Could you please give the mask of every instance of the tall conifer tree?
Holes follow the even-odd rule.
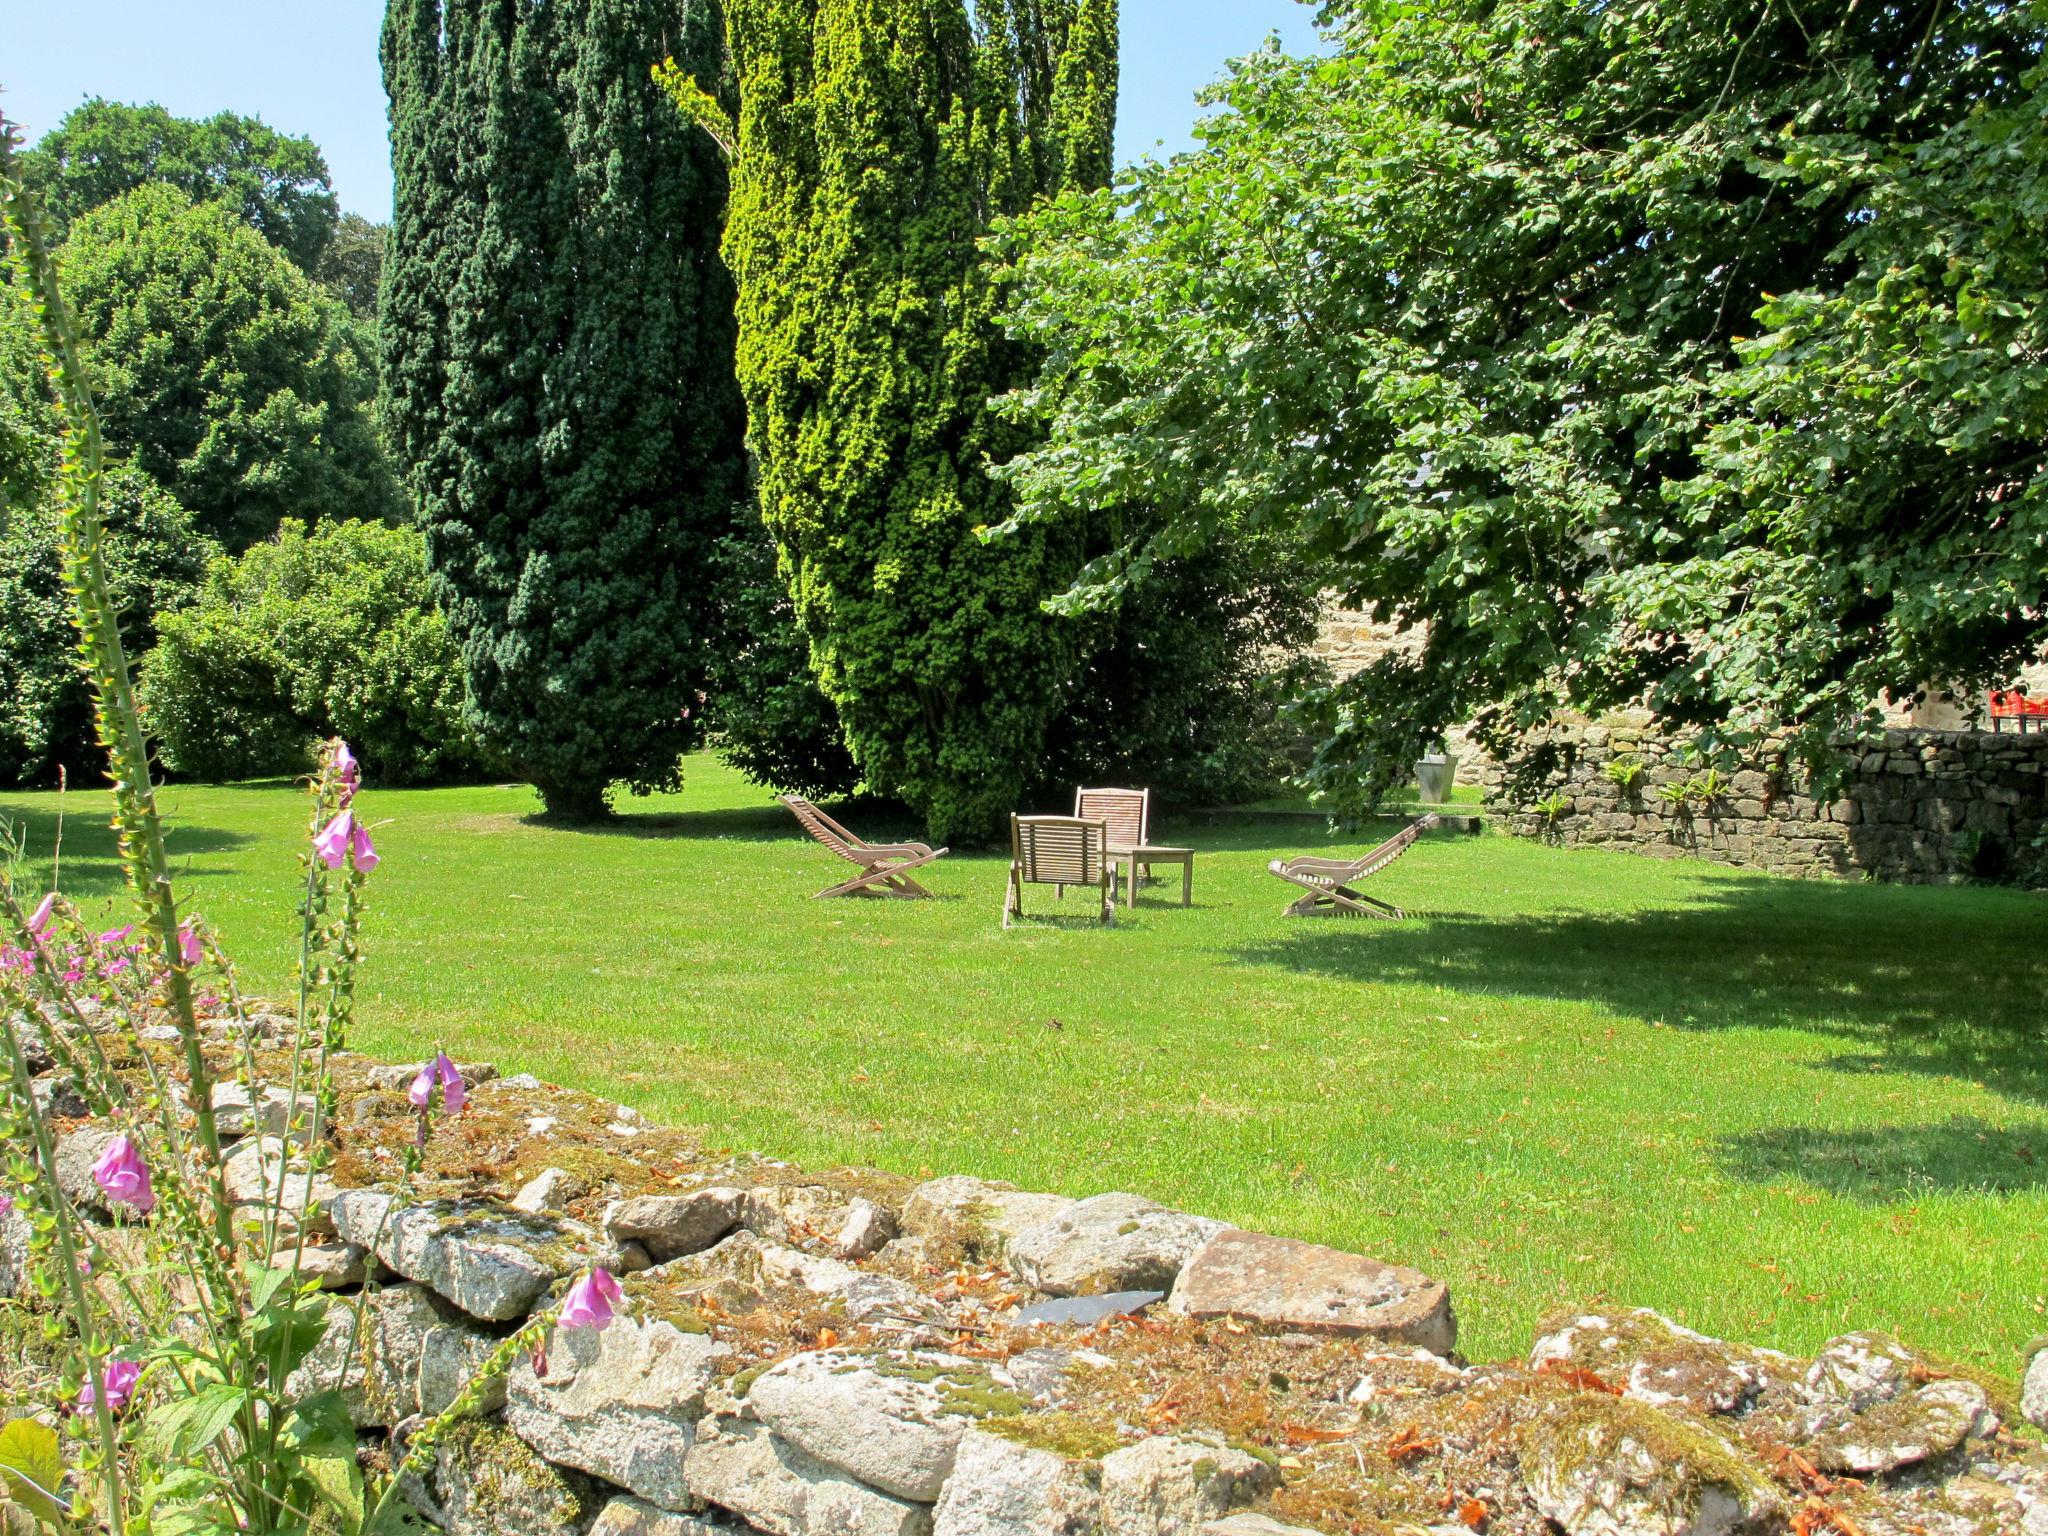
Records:
[[[673,785],[697,732],[696,702],[708,665],[710,555],[744,489],[741,405],[733,377],[733,290],[716,252],[727,186],[717,150],[677,116],[650,74],[669,55],[714,78],[722,61],[722,18],[708,0],[389,0],[383,45],[396,181],[394,221],[384,275],[382,334],[394,440],[409,474],[441,600],[464,651],[469,714],[484,745],[535,783],[552,814],[595,815],[614,780],[644,791]]]
[[[1018,799],[1075,666],[1075,638],[1040,608],[1072,575],[1080,560],[1080,531],[1037,528],[990,546],[976,532],[1008,518],[1007,494],[984,471],[1022,446],[987,402],[1027,377],[1029,360],[996,326],[996,279],[978,243],[999,216],[1022,211],[1048,193],[1106,182],[1112,149],[1117,53],[1116,0],[976,0],[971,13],[963,0],[727,0],[741,108],[725,254],[739,284],[740,368],[763,504],[819,680],[871,785],[907,799],[939,838],[986,836]]]

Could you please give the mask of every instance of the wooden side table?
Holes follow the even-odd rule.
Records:
[[[1125,850],[1117,850],[1117,856],[1124,865],[1128,891],[1127,908],[1136,909],[1140,868],[1161,864],[1177,864],[1181,866],[1183,887],[1182,907],[1191,907],[1192,869],[1195,852],[1192,848],[1157,845],[1138,845]]]

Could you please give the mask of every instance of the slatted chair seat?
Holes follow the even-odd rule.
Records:
[[[777,796],[815,840],[849,862],[861,867],[861,874],[815,893],[815,899],[860,895],[926,900],[932,894],[908,875],[908,871],[927,865],[949,852],[946,848],[933,849],[921,843],[871,844],[857,837],[800,795]]]
[[[1101,903],[1101,922],[1114,926],[1114,888],[1107,822],[1073,817],[1027,817],[1011,815],[1013,857],[1003,912],[1003,928],[1011,927],[1013,918],[1022,916],[1022,896],[1024,884],[1048,884],[1056,886],[1062,896],[1067,885],[1097,888]]]
[[[1440,824],[1440,817],[1433,813],[1415,820],[1396,835],[1358,859],[1347,861],[1305,856],[1270,862],[1269,872],[1307,892],[1285,909],[1285,916],[1323,915],[1360,916],[1399,919],[1406,915],[1400,908],[1354,890],[1354,884],[1373,877],[1406,853],[1424,832]]]

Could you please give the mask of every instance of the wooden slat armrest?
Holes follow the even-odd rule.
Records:
[[[1367,860],[1354,860],[1348,861],[1314,857],[1298,857],[1290,860],[1273,860],[1269,867],[1274,873],[1319,874],[1347,874],[1357,872]]]
[[[863,844],[858,846],[858,852],[863,859],[905,858],[914,857],[922,859],[943,855],[948,849],[934,850],[927,845],[919,843],[898,844]]]

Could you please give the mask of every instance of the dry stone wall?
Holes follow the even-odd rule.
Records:
[[[1076,1199],[958,1176],[911,1182],[856,1168],[810,1173],[771,1159],[730,1155],[601,1099],[468,1065],[469,1107],[435,1131],[419,1181],[400,1194],[390,1173],[414,1125],[398,1071],[342,1059],[331,1187],[321,1189],[320,1272],[331,1289],[329,1339],[306,1360],[293,1390],[339,1389],[375,1456],[448,1409],[477,1365],[528,1316],[549,1316],[572,1277],[595,1264],[625,1275],[619,1315],[603,1330],[562,1328],[444,1433],[410,1498],[451,1536],[1548,1536],[2048,1536],[2048,1459],[2032,1426],[2048,1423],[2048,1366],[2029,1360],[2004,1381],[1960,1371],[1881,1334],[1846,1333],[1809,1360],[1706,1337],[1654,1312],[1618,1308],[1559,1316],[1514,1360],[1475,1364],[1460,1357],[1449,1289],[1399,1264],[1249,1231],[1122,1192]],[[250,1119],[248,1134],[282,1178],[303,1150]],[[52,1116],[72,1164],[105,1133],[82,1117]],[[19,1232],[0,1230],[0,1281],[27,1295]],[[257,1058],[265,1072],[288,1070],[281,1052]],[[225,1066],[232,1031],[215,1029]]]
[[[2048,827],[2048,734],[1893,730],[1859,755],[1838,798],[1816,799],[1775,762],[1759,759],[1712,781],[1688,759],[1682,744],[1626,725],[1562,726],[1527,743],[1531,750],[1552,746],[1558,754],[1556,771],[1517,792],[1504,765],[1482,759],[1463,770],[1464,781],[1480,783],[1512,831],[1570,846],[1603,846],[1657,856],[1694,855],[1717,862],[1792,876],[1936,882],[1963,876],[2037,881]]]

